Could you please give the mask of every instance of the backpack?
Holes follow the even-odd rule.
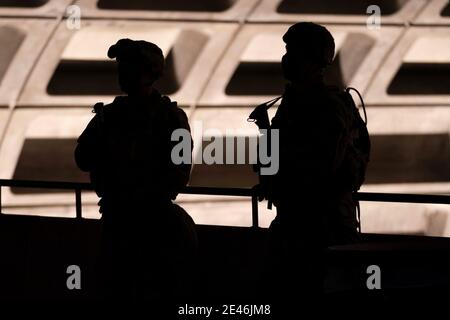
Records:
[[[342,164],[338,171],[338,178],[344,188],[353,192],[357,192],[365,181],[367,166],[370,159],[371,144],[369,134],[367,128],[367,116],[363,99],[359,92],[355,88],[349,87],[345,91],[334,88],[333,92],[340,101],[346,106],[348,106],[351,116],[351,125],[345,138],[347,146]],[[260,130],[270,130],[270,123],[267,110],[284,96],[280,96],[257,106],[249,116],[247,122],[254,122]],[[350,92],[352,90],[356,92],[360,98],[364,116],[364,121],[362,118]],[[268,180],[260,174],[261,165],[258,158],[258,163],[254,166],[254,170],[258,172],[260,184],[267,183]],[[358,212],[358,223],[359,221],[359,203],[356,203]],[[268,208],[271,208],[271,201],[269,197]]]
[[[369,133],[367,127],[367,115],[363,99],[359,91],[349,86],[344,92],[340,93],[345,102],[351,107],[353,117],[352,126],[350,129],[350,134],[347,152],[342,165],[343,176],[348,176],[348,185],[351,191],[354,193],[358,192],[365,180],[367,167],[370,160],[371,144]],[[360,100],[364,115],[364,120],[362,119],[358,109],[350,93],[351,89],[356,92]],[[358,232],[361,233],[361,222],[360,213],[361,211],[359,201],[354,199],[356,205],[357,223]]]
[[[362,98],[360,94],[355,88],[349,87],[344,91],[340,91],[338,95],[344,103],[344,104],[350,108],[352,117],[351,126],[349,129],[347,140],[347,147],[343,161],[340,170],[340,175],[338,176],[342,181],[344,187],[353,192],[357,192],[365,181],[367,168],[368,164],[370,160],[371,144],[370,138],[367,127],[367,116],[365,106]],[[349,91],[355,91],[360,99],[364,115],[364,121],[361,116],[357,107]]]

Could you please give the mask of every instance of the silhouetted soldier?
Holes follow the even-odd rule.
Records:
[[[334,39],[327,29],[319,25],[311,23],[297,23],[289,28],[283,37],[286,47],[286,53],[282,59],[283,76],[288,80],[280,105],[272,122],[271,129],[279,129],[279,169],[276,175],[264,177],[261,181],[263,193],[277,207],[277,215],[270,227],[273,274],[272,292],[277,296],[284,291],[288,297],[304,296],[320,294],[323,287],[323,249],[330,245],[356,242],[359,238],[356,205],[352,199],[352,191],[357,190],[364,179],[365,160],[354,157],[352,144],[352,127],[360,118],[349,94],[334,87],[329,87],[324,84],[324,73],[326,68],[333,60],[335,48]]]
[[[151,42],[122,39],[108,49],[108,57],[117,59],[120,88],[128,95],[116,97],[111,104],[104,106],[100,103],[93,108],[96,114],[78,140],[75,156],[79,168],[90,173],[95,190],[101,199],[99,203],[102,216],[104,237],[103,246],[105,263],[104,267],[107,274],[107,289],[112,297],[158,297],[173,293],[180,288],[184,265],[196,249],[196,237],[193,221],[182,208],[172,202],[189,181],[191,163],[176,165],[171,160],[172,148],[176,142],[170,141],[173,130],[180,128],[190,130],[185,112],[167,97],[161,95],[152,85],[163,74],[164,58],[161,49]]]

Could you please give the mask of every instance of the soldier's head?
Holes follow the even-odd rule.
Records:
[[[284,35],[283,40],[286,45],[286,53],[282,59],[282,68],[284,77],[291,82],[308,82],[323,81],[324,72],[327,66],[331,64],[334,56],[335,47],[334,40],[330,32],[323,26],[309,22],[303,22],[292,25]]]
[[[142,95],[150,92],[154,82],[162,76],[164,65],[164,57],[161,49],[153,43],[140,40],[135,41],[130,39],[120,39],[117,43],[111,46],[108,51],[108,57],[112,59],[115,58],[118,64],[118,69],[119,83],[121,90],[128,94],[138,95]]]

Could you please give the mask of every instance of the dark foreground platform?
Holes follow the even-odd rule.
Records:
[[[0,215],[0,299],[17,300],[57,300],[62,302],[102,300],[96,287],[98,253],[101,227],[99,220]],[[326,282],[326,299],[336,302],[357,300],[361,303],[372,303],[376,301],[395,304],[399,302],[412,303],[447,296],[450,291],[450,239],[414,236],[384,235],[365,234],[363,244],[333,247],[328,250],[328,270]],[[199,225],[198,229],[200,252],[193,278],[195,295],[192,299],[221,302],[232,301],[254,301],[259,289],[264,282],[265,246],[267,234],[267,229],[211,226]],[[66,268],[71,265],[78,265],[82,271],[82,290],[68,290],[66,283],[68,276]],[[368,290],[366,282],[369,276],[367,268],[375,264],[381,268],[381,290]]]

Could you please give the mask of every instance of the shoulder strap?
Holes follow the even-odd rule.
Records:
[[[366,111],[364,102],[362,97],[359,91],[356,89],[352,87],[348,87],[347,86],[346,93],[350,95],[351,98],[350,90],[351,91],[355,91],[357,94],[360,100],[362,108],[363,108],[364,118],[364,122],[366,125],[367,127],[368,120]]]

